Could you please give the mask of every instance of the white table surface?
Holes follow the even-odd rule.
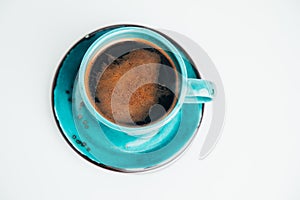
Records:
[[[31,200],[50,199],[140,199],[147,200],[160,199],[251,200],[255,199],[290,200],[300,200],[300,118],[300,83],[299,79],[300,65],[300,4],[298,0],[266,1],[253,0],[245,1],[230,0],[224,1],[98,1],[27,1],[1,0],[0,5],[0,54],[1,58],[0,75],[0,89],[1,93],[0,108],[0,200],[16,199]],[[197,137],[186,153],[174,164],[158,172],[139,175],[121,174],[104,170],[85,161],[72,150],[63,139],[56,126],[51,112],[50,91],[55,70],[64,53],[79,39],[86,34],[101,27],[117,23],[135,23],[177,31],[191,38],[202,46],[214,62],[223,80],[227,99],[227,109],[225,125],[222,138],[212,153],[205,160],[198,160],[201,137]]]

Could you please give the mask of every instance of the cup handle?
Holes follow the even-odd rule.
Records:
[[[191,78],[187,79],[187,91],[184,103],[205,103],[211,101],[214,97],[216,92],[215,85],[215,84],[210,81],[199,79],[198,79]]]

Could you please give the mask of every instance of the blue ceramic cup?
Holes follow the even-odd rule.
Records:
[[[83,39],[68,53],[66,58],[62,64],[56,79],[53,98],[54,106],[54,112],[65,137],[75,150],[87,159],[100,166],[114,170],[125,172],[138,172],[156,168],[170,162],[184,151],[193,139],[200,125],[204,108],[204,103],[212,101],[215,94],[215,87],[213,83],[207,80],[201,79],[191,60],[179,45],[166,36],[154,30],[144,27],[129,25],[121,25],[100,30]],[[171,70],[176,71],[177,77],[177,82],[176,87],[171,89],[175,94],[176,98],[176,102],[173,108],[169,112],[165,111],[164,116],[161,118],[148,124],[142,125],[128,126],[118,123],[117,119],[113,122],[104,117],[95,107],[95,102],[90,98],[91,94],[88,93],[89,74],[92,65],[90,64],[96,56],[109,46],[120,41],[132,41],[138,40],[147,42],[164,52],[171,58],[174,63],[175,69],[169,67],[166,71]],[[63,100],[66,86],[71,87],[72,101]],[[142,71],[149,66],[140,65],[137,69]],[[73,81],[66,77],[77,74]],[[166,73],[164,78],[168,79],[168,73]],[[159,68],[164,68],[164,65],[158,65]],[[71,112],[69,109],[69,104],[71,104]],[[112,97],[112,108],[114,104]],[[79,53],[83,56],[78,57]],[[147,80],[144,84],[148,84]]]
[[[97,39],[87,51],[81,63],[78,76],[77,87],[79,91],[75,94],[75,99],[81,99],[89,113],[99,122],[112,129],[123,132],[129,135],[139,137],[152,136],[156,133],[159,132],[162,127],[167,126],[170,121],[176,116],[184,103],[194,103],[198,104],[211,101],[215,92],[214,86],[212,82],[205,80],[192,78],[188,78],[185,62],[177,48],[167,39],[160,34],[149,29],[137,27],[124,27],[122,28],[118,28],[108,32]],[[173,109],[168,113],[166,112],[163,118],[148,125],[130,127],[118,123],[117,116],[115,116],[115,122],[111,122],[99,113],[95,108],[94,102],[89,98],[88,89],[89,76],[87,72],[90,72],[91,63],[96,55],[104,49],[120,41],[140,41],[142,40],[149,43],[159,49],[169,54],[176,66],[176,70],[163,65],[155,66],[160,69],[158,70],[171,71],[164,74],[172,73],[172,70],[175,70],[178,76],[178,87],[176,92],[174,88],[172,89],[176,96],[177,102]],[[148,67],[154,67],[152,66],[146,65],[144,66],[140,66],[134,70],[142,71]],[[150,81],[141,83],[139,86],[150,83],[148,82]],[[114,108],[114,98],[112,98],[112,108]],[[160,84],[159,82],[155,82],[156,84]],[[169,85],[168,88],[173,87]],[[164,84],[168,84],[165,81]],[[137,87],[132,90],[139,88]]]

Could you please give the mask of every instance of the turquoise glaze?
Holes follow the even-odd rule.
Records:
[[[93,163],[108,169],[125,172],[138,172],[156,168],[165,164],[177,157],[191,142],[201,122],[204,105],[203,103],[210,101],[214,93],[214,86],[210,82],[202,80],[193,65],[193,62],[180,46],[169,38],[159,33],[148,28],[130,25],[119,25],[102,29],[88,35],[71,48],[60,64],[53,84],[52,99],[54,115],[62,134],[74,150],[82,156]],[[147,126],[138,128],[135,135],[135,128],[121,127],[108,121],[100,115],[95,115],[95,113],[88,104],[83,93],[80,82],[82,77],[79,73],[84,73],[84,64],[91,54],[101,46],[101,41],[105,38],[119,32],[121,30],[138,30],[142,38],[146,34],[151,35],[155,35],[156,39],[169,50],[173,52],[182,69],[181,72],[184,80],[178,103],[169,116],[157,123]]]

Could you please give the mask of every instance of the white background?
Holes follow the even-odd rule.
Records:
[[[187,1],[112,1],[24,1],[0,0],[0,56],[1,60],[0,73],[0,89],[1,93],[0,108],[0,200],[13,199],[36,200],[43,199],[160,199],[251,200],[255,199],[290,200],[300,200],[300,123],[299,119],[300,85],[299,77],[300,69],[300,2],[296,0],[276,1]],[[165,169],[152,173],[137,175],[122,174],[106,171],[85,161],[72,150],[63,139],[55,125],[50,106],[50,89],[55,70],[66,51],[80,38],[91,31],[115,23],[135,23],[177,31],[191,38],[202,46],[214,62],[219,71],[224,83],[227,100],[226,121],[222,137],[212,154],[203,160],[198,160],[201,137],[197,137],[190,148],[177,162]]]

